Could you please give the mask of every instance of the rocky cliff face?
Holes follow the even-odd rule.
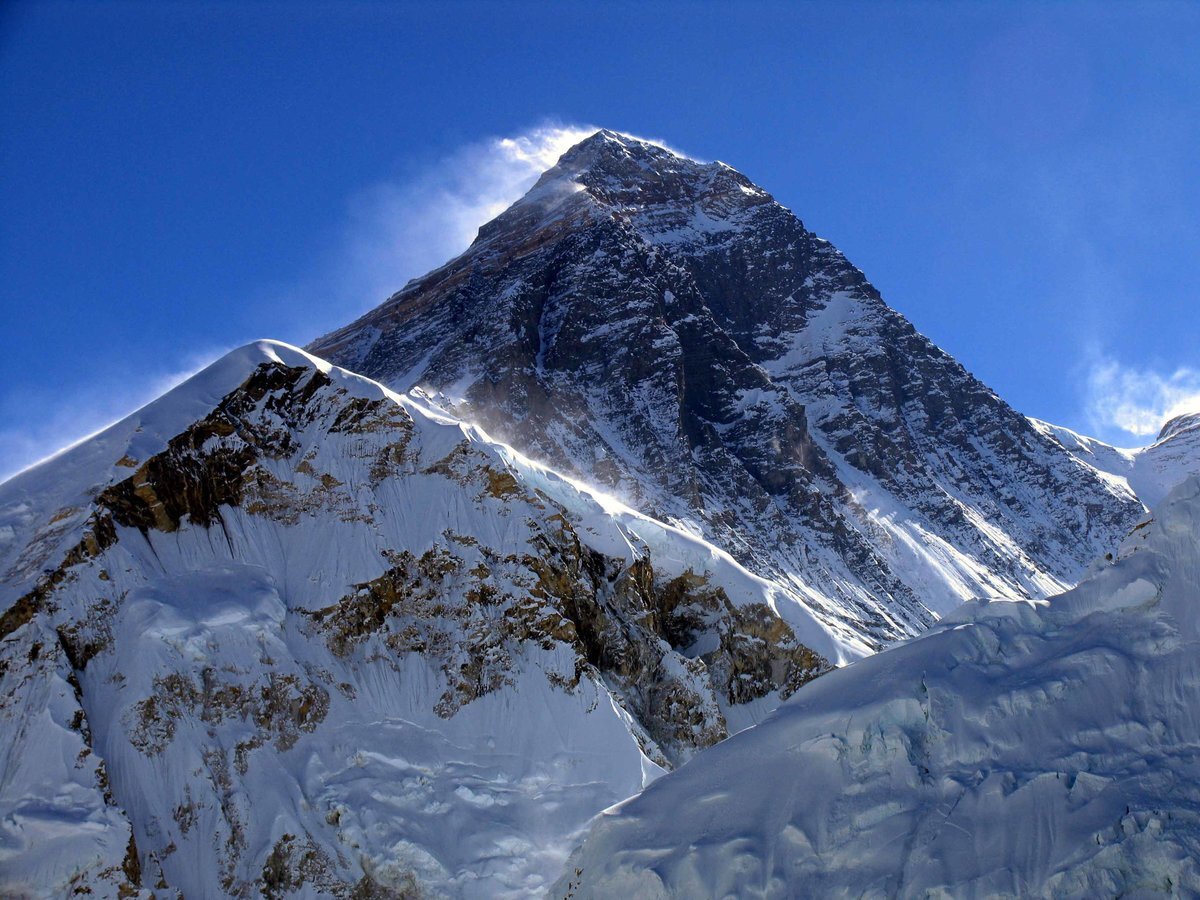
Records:
[[[739,173],[605,131],[574,147],[523,199],[483,229],[467,253],[407,287],[372,314],[315,344],[338,361],[412,393],[401,394],[286,345],[263,342],[237,351],[125,421],[0,486],[0,892],[136,896],[528,896],[550,886],[589,819],[701,750],[760,720],[818,674],[921,629],[966,596],[1038,597],[1077,577],[1086,562],[1112,548],[1141,512],[1127,478],[1099,468],[1063,431],[1023,419],[913,329],[840,254]],[[1158,445],[1180,449],[1197,431],[1179,423]]]
[[[888,307],[862,273],[762,189],[723,163],[704,164],[606,130],[573,147],[520,201],[485,227],[465,254],[409,285],[361,320],[312,344],[314,351],[399,389],[421,387],[446,406],[532,456],[606,488],[656,516],[686,521],[814,612],[858,654],[917,631],[970,596],[1038,597],[1072,583],[1089,560],[1114,546],[1141,511],[1140,505],[1039,431]]]
[[[286,896],[306,885],[332,897],[525,895],[555,876],[575,833],[594,815],[678,762],[764,714],[829,665],[835,641],[797,607],[777,609],[775,590],[709,544],[582,489],[466,427],[285,345],[262,343],[236,352],[125,422],[0,487],[0,762],[0,893],[66,892],[82,885],[123,895]]]

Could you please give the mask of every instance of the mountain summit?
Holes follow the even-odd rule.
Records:
[[[400,390],[420,388],[444,406],[528,454],[612,492],[648,513],[683,523],[728,550],[839,634],[845,659],[918,631],[968,597],[1042,597],[1073,584],[1091,559],[1113,547],[1144,510],[1128,489],[1110,482],[1012,409],[887,305],[861,272],[760,187],[724,163],[702,163],[616,132],[601,130],[568,150],[525,196],[483,228],[467,252],[401,290],[355,323],[313,342],[312,351]]]

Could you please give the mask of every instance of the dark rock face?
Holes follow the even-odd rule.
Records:
[[[915,330],[839,252],[741,174],[720,163],[702,164],[603,130],[571,149],[524,198],[483,228],[467,253],[412,283],[362,319],[313,343],[312,351],[403,391],[417,386],[525,453],[609,490],[653,515],[690,521],[756,572],[772,578],[843,634],[871,646],[918,631],[939,611],[970,595],[1041,596],[1072,582],[1090,560],[1111,547],[1142,511],[1132,497],[1116,492]]]

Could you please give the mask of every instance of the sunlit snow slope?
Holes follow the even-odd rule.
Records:
[[[1036,428],[1057,441],[1078,459],[1095,470],[1118,489],[1126,489],[1147,506],[1154,506],[1176,485],[1189,476],[1200,474],[1200,413],[1178,416],[1165,423],[1155,441],[1145,447],[1132,449],[1117,448],[1091,437],[1087,437],[1063,427],[1053,425],[1034,419],[1029,420]]]
[[[600,817],[556,889],[573,897],[818,896],[1194,896],[1200,887],[1200,479],[1190,479],[1160,504],[1153,519],[1133,531],[1113,563],[1098,569],[1076,589],[1041,604],[1014,602],[969,603],[926,635],[830,674],[808,686],[764,723],[734,737]]]
[[[481,433],[286,345],[260,341],[235,352],[131,417],[0,487],[0,895],[58,896],[87,887],[94,895],[219,896],[529,896],[555,877],[586,820],[701,748],[758,718],[841,654],[836,642],[800,608],[705,542],[631,511],[524,459]]]

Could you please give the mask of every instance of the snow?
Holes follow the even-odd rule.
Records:
[[[1156,505],[1178,484],[1186,478],[1200,473],[1200,423],[1184,416],[1165,425],[1158,439],[1146,447],[1129,449],[1116,448],[1097,439],[1085,436],[1066,428],[1034,419],[1029,420],[1041,431],[1053,437],[1078,459],[1124,490],[1135,495],[1147,508]]]
[[[620,558],[630,559],[647,553],[667,572],[673,575],[691,572],[708,577],[711,583],[722,587],[734,602],[761,602],[772,608],[793,630],[801,643],[830,660],[840,664],[863,655],[861,646],[832,631],[805,606],[783,598],[778,585],[750,572],[729,554],[686,528],[660,522],[633,509],[618,499],[530,460],[507,445],[497,445],[506,460],[523,474],[522,481],[557,501],[571,507],[577,519],[580,538],[595,550]],[[474,431],[490,441],[480,428]]]
[[[513,897],[573,890],[581,867],[584,895],[665,895],[837,893],[1110,893],[1149,886],[1195,888],[1195,743],[1194,623],[1177,600],[1196,583],[1193,495],[1170,501],[1154,525],[1136,530],[1116,567],[1098,561],[1088,584],[1044,603],[1077,577],[1081,556],[1113,535],[1080,519],[1080,536],[1055,517],[1066,490],[1087,475],[1091,506],[1153,504],[1200,463],[1200,429],[1182,421],[1146,450],[1124,451],[1035,420],[1040,437],[1001,416],[945,441],[913,395],[959,377],[923,344],[929,380],[913,369],[908,404],[876,407],[830,359],[866,359],[895,315],[843,269],[787,283],[785,306],[805,309],[789,330],[758,323],[761,370],[731,388],[721,436],[804,412],[831,471],[808,486],[848,541],[823,544],[819,528],[791,532],[735,492],[715,493],[693,509],[657,482],[639,442],[678,443],[679,397],[644,380],[616,399],[590,382],[598,364],[578,379],[579,421],[551,421],[544,434],[581,473],[601,459],[619,473],[604,492],[547,468],[454,416],[479,378],[498,378],[482,356],[486,340],[539,340],[530,368],[543,386],[562,374],[552,350],[575,323],[561,294],[524,325],[508,315],[538,279],[495,280],[496,297],[469,296],[487,318],[457,361],[462,335],[450,329],[379,374],[406,391],[441,370],[436,386],[400,394],[288,345],[262,340],[234,352],[156,402],[0,487],[0,611],[46,580],[88,529],[99,492],[129,476],[266,362],[323,372],[332,383],[286,436],[299,449],[258,461],[277,492],[265,512],[223,505],[219,525],[164,532],[119,527],[117,543],[69,568],[49,605],[0,643],[0,893],[65,893],[81,877],[103,895],[120,892],[132,839],[148,886],[161,879],[190,897],[259,890],[277,853],[309,882],[296,893],[345,893],[356,879],[432,897]],[[845,669],[809,685],[781,708],[777,690],[741,706],[710,695],[688,711],[722,717],[735,738],[661,779],[668,761],[612,678],[586,669],[564,640],[493,640],[509,621],[486,603],[466,602],[467,580],[455,576],[409,624],[421,647],[397,649],[385,627],[338,651],[315,624],[405,551],[417,557],[453,543],[466,571],[491,567],[486,585],[528,601],[534,594],[516,562],[563,522],[571,537],[618,567],[649,558],[659,578],[698,574],[738,606],[765,604],[805,645]],[[426,282],[490,276],[506,253],[533,254],[576,226],[604,222],[622,241],[565,261],[576,279],[649,260],[676,274],[647,291],[601,292],[606,314],[577,340],[627,354],[629,329],[654,316],[649,347],[661,362],[689,353],[680,329],[717,334],[685,273],[688,255],[727,254],[748,272],[792,271],[804,227],[783,223],[796,241],[760,248],[754,232],[782,208],[723,164],[704,166],[605,132],[644,181],[592,169],[586,150],[566,155],[523,200],[485,227],[469,252],[321,344],[355,366],[418,331],[443,329],[447,295],[434,296],[426,324],[388,320]],[[885,481],[852,464],[836,442],[855,428],[915,434],[914,451]],[[660,668],[678,686],[697,682],[693,657],[719,644],[715,631],[701,631],[693,647],[667,651]],[[374,431],[334,435],[328,421],[353,398],[383,405]],[[498,683],[446,714],[456,675],[488,664]],[[913,633],[933,612],[943,618],[929,635],[862,662],[880,638]],[[1032,452],[1014,466],[982,435],[993,425]],[[720,548],[704,538],[710,513],[732,522]],[[69,640],[78,626],[100,647],[87,661]],[[863,572],[896,573],[912,604]],[[511,476],[513,496],[488,494],[485,475]],[[575,860],[567,861],[596,813],[642,791],[602,816]],[[635,511],[628,495],[649,500],[673,525]],[[881,560],[875,569],[848,567],[855,550]],[[1000,504],[1019,495],[1024,512],[1009,518]],[[770,576],[762,579],[730,556],[731,548]],[[262,424],[279,424],[269,405],[254,409]]]
[[[803,331],[796,334],[780,336],[774,334],[762,340],[784,346],[784,353],[763,365],[764,369],[774,377],[785,376],[836,350],[845,341],[847,332],[852,324],[862,319],[868,312],[859,298],[842,291],[831,293],[824,306],[811,312],[805,322]]]
[[[49,886],[84,885],[97,894],[115,893],[115,883],[103,873],[120,869],[132,831],[125,814],[105,801],[103,762],[91,753],[76,724],[83,714],[70,681],[70,667],[54,637],[41,627],[30,627],[6,648],[31,660],[26,671],[11,670],[0,673],[0,894],[20,897],[26,889],[49,895]]]
[[[1200,479],[1191,478],[1162,502],[1151,525],[1134,530],[1116,560],[1074,589],[1046,602],[972,601],[924,635],[807,684],[761,725],[736,735],[599,817],[555,889],[576,881],[574,897],[794,896],[798,885],[813,896],[1044,896],[1190,894],[1200,891],[1200,702]]]
[[[1092,555],[1108,551],[1141,510],[1121,480],[1080,467],[1065,448],[1027,428],[1023,420],[894,312],[838,250],[809,232],[767,192],[724,164],[703,164],[626,136],[601,131],[569,150],[527,195],[487,225],[467,252],[338,334],[312,345],[355,366],[358,358],[340,348],[360,327],[385,330],[364,370],[397,389],[420,383],[463,418],[481,420],[506,440],[662,519],[688,519],[756,574],[771,580],[780,608],[796,604],[837,647],[832,659],[845,662],[920,630],[965,599],[983,596],[1036,599],[1075,583]]]

